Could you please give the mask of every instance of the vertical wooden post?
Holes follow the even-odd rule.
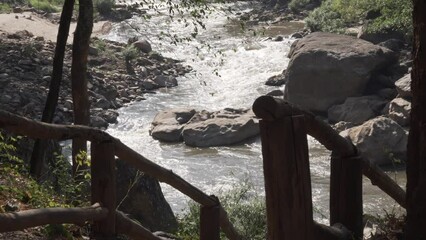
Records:
[[[355,239],[362,239],[363,235],[362,214],[363,214],[362,197],[362,173],[361,160],[359,156],[351,157],[342,157],[332,156],[331,161],[331,171],[330,194],[330,224],[341,223],[354,234]]]
[[[266,197],[268,238],[270,240],[313,240],[313,224],[312,199],[310,175],[308,151],[306,130],[303,116],[291,116],[273,121],[260,120],[260,129],[261,135]]]
[[[116,230],[116,216],[115,212],[116,204],[116,173],[115,168],[114,145],[110,141],[106,142],[92,142],[91,147],[91,200],[92,204],[97,202],[109,210],[107,217],[103,220],[94,222],[93,228],[93,232],[95,239],[111,239],[115,238]]]
[[[216,199],[217,203],[216,205],[212,206],[200,206],[200,240],[220,240],[220,209],[219,200],[214,196],[210,196]]]

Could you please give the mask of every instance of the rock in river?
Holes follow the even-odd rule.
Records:
[[[356,96],[361,96],[372,74],[383,69],[396,61],[396,54],[390,50],[353,37],[328,33],[313,33],[294,43],[289,53],[290,62],[286,72],[286,85],[284,97],[287,101],[301,106],[314,112],[325,113],[332,106],[344,102],[346,98]]]

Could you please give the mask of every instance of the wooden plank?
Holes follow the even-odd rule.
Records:
[[[309,165],[306,132],[303,121],[303,117],[287,117],[274,121],[260,121],[263,161],[265,184],[268,230],[268,239],[273,240],[313,240],[313,220]]]
[[[340,223],[342,224],[351,231],[356,239],[362,239],[363,235],[363,230],[362,217],[363,213],[362,196],[362,176],[361,157],[351,157],[343,158],[332,155],[331,162],[330,198],[330,224]]]
[[[116,216],[115,212],[116,204],[116,174],[115,167],[114,146],[112,142],[108,141],[102,142],[92,142],[91,149],[91,202],[99,202],[101,205],[109,210],[108,216],[104,219],[100,221],[95,221],[93,225],[93,231],[96,239],[114,239],[116,232]]]
[[[106,217],[108,213],[108,209],[102,208],[98,202],[89,207],[65,208],[47,208],[26,210],[18,212],[8,213],[0,213],[0,232],[5,232],[21,230],[32,227],[40,226],[48,224],[54,224],[71,223],[83,226],[86,221],[98,221]]]
[[[217,205],[213,206],[200,206],[200,240],[220,240],[220,210],[219,201],[217,201]],[[211,196],[213,197],[217,199],[215,196]]]

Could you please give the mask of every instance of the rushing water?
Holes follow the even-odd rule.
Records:
[[[148,133],[151,122],[158,111],[168,108],[181,107],[192,107],[197,109],[216,110],[228,107],[249,107],[257,97],[277,88],[265,86],[264,83],[268,77],[280,73],[287,65],[289,60],[286,56],[293,40],[287,37],[281,42],[275,42],[265,39],[270,36],[274,37],[278,34],[286,36],[302,27],[303,23],[292,23],[272,27],[264,26],[256,29],[256,36],[252,31],[242,32],[238,24],[227,19],[228,13],[216,10],[205,20],[206,30],[200,30],[198,38],[183,44],[173,45],[167,40],[160,40],[156,37],[162,32],[168,32],[182,36],[189,34],[193,28],[185,28],[180,22],[170,22],[166,15],[154,14],[149,21],[139,18],[134,18],[125,23],[115,25],[112,32],[104,38],[125,42],[130,36],[141,36],[150,39],[154,49],[165,56],[183,60],[185,64],[191,65],[194,71],[179,79],[179,86],[171,89],[162,89],[156,94],[147,95],[147,100],[134,103],[119,110],[120,115],[118,124],[111,126],[108,131],[113,135],[159,165],[168,168],[208,194],[217,194],[238,185],[242,181],[247,180],[253,184],[257,193],[263,195],[263,176],[260,139],[256,139],[243,144],[227,147],[198,148],[188,147],[180,143],[175,144],[161,143],[151,138]],[[314,140],[309,138],[313,198],[318,220],[323,220],[328,217],[329,165],[329,152]],[[390,210],[395,203],[365,180],[364,185],[364,212],[377,213],[383,209]],[[184,210],[188,200],[182,194],[163,183],[163,191],[173,210],[178,213]],[[249,9],[247,3],[226,4],[226,8]],[[209,44],[210,50],[206,50]]]

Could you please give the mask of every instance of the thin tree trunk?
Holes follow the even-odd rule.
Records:
[[[74,124],[81,125],[89,125],[90,121],[90,109],[87,86],[87,68],[89,44],[93,26],[93,4],[92,0],[79,0],[79,15],[76,30],[74,34],[72,58],[72,65],[71,74],[72,92],[74,112]],[[87,151],[87,144],[85,140],[79,139],[74,139],[73,142],[72,152],[73,164],[73,173],[75,174],[77,165],[76,162],[76,156],[82,151]]]
[[[52,123],[58,100],[63,71],[63,62],[65,54],[65,50],[68,37],[74,4],[75,0],[65,0],[62,11],[60,20],[54,57],[52,75],[47,98],[41,121],[43,122]],[[48,140],[43,140],[37,139],[34,144],[33,150],[30,163],[30,172],[33,177],[37,179],[41,176],[45,155],[46,148],[48,144]]]
[[[406,239],[421,240],[426,239],[426,124],[426,113],[425,109],[426,103],[426,13],[426,1],[422,0],[414,0],[413,21],[414,28],[413,51],[414,62],[411,76],[412,78],[411,87],[413,95],[411,115],[411,126],[408,143],[407,176],[407,216]]]

